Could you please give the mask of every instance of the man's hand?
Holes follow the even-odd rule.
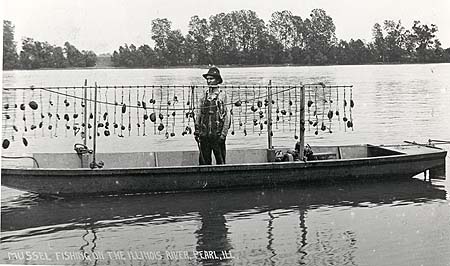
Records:
[[[194,139],[197,141],[195,142],[199,142],[199,133],[200,132],[196,131],[194,133]]]
[[[219,136],[219,138],[221,141],[225,141],[226,140],[226,136],[222,134]]]

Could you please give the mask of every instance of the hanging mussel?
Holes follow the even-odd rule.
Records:
[[[136,109],[137,123],[136,122],[137,130],[137,135],[140,136],[140,119],[139,110],[141,106],[141,102],[139,97],[139,93],[140,91],[138,87],[137,90],[136,95],[137,105]]]
[[[10,145],[10,141],[8,139],[4,139],[2,143],[2,144],[3,149],[8,149],[8,148]]]
[[[191,117],[193,121],[195,121],[194,106],[194,94],[195,88],[194,86],[186,88],[188,89],[187,93],[188,97],[186,105],[190,107],[186,113],[187,123],[184,131],[186,135],[187,134],[192,134],[191,121]],[[183,92],[184,94],[184,89]]]
[[[323,98],[322,103],[322,108],[321,112],[322,110],[321,126],[321,130],[324,131],[326,130],[325,121],[324,123],[325,119],[325,112],[326,106],[325,106],[328,101],[326,99],[325,87],[323,85],[322,88],[322,94]]]
[[[142,108],[144,109],[143,122],[143,136],[146,136],[146,121],[147,121],[149,117],[148,116],[146,102],[145,95],[146,97],[146,92],[145,88],[146,88],[144,85],[144,90],[142,98]]]
[[[68,113],[68,108],[70,105],[69,101],[68,100],[68,88],[66,88],[65,91],[65,97],[64,101],[65,109],[64,120],[66,120],[65,125],[65,135],[67,138],[67,131],[70,130],[70,126],[69,123],[70,119]]]
[[[255,105],[256,99],[256,93],[254,89],[253,92],[252,105],[250,109],[253,113],[252,115],[253,117],[253,122],[252,133],[256,132],[255,131],[255,126],[257,126],[257,122],[258,120],[256,118],[256,114],[255,114],[258,109]]]
[[[287,99],[286,98],[286,91],[287,90],[283,89],[282,94],[282,109],[280,110],[282,122],[282,132],[286,131],[285,130],[285,116],[287,115],[286,106]]]
[[[160,131],[164,130],[164,124],[162,123],[161,122],[158,126],[158,131],[162,132]]]
[[[117,119],[117,109],[118,105],[117,100],[117,87],[115,86],[113,87],[114,93],[114,110],[113,129],[113,133],[116,134],[116,129],[118,128]],[[109,118],[108,116],[108,120],[109,122]]]
[[[329,110],[327,114],[327,116],[331,123],[334,114],[332,110]]]
[[[109,129],[110,124],[109,119],[109,105],[110,103],[108,101],[108,87],[106,87],[105,92],[105,107],[106,109],[104,113],[103,114],[103,119],[105,124],[104,133],[104,137],[105,135],[107,137],[111,135],[110,128]]]
[[[32,110],[37,110],[38,108],[38,104],[34,101],[33,100],[29,102],[29,105]]]
[[[166,120],[165,131],[166,129],[165,136],[167,139],[169,136],[168,129],[169,131],[169,120],[170,116],[169,112],[169,108],[171,104],[170,98],[170,94],[169,87],[167,87],[166,92],[167,92],[166,107],[166,114],[165,114],[167,118]]]
[[[350,118],[347,122],[347,126],[348,128],[352,128],[353,131],[353,125],[352,110],[354,106],[354,103],[352,93],[352,88],[350,88],[350,105],[349,112]]]
[[[248,93],[246,89],[245,92],[245,100],[244,117],[244,136],[247,136],[247,131],[246,126],[247,128],[248,111]]]
[[[347,102],[346,97],[346,88],[344,88],[344,94],[343,98],[344,96],[343,103],[343,110],[344,114],[343,115],[344,129],[346,132],[346,128],[347,128],[349,124],[347,123],[348,119],[346,115]],[[347,127],[344,126],[347,125]]]
[[[36,119],[36,113],[35,115],[37,108],[38,110],[38,105],[34,100],[30,100],[32,101],[29,101],[28,105],[32,111],[32,124],[30,127],[30,128],[33,132],[33,133],[36,138],[36,133],[35,129],[37,128]],[[31,93],[31,99],[34,99],[35,97],[35,91],[33,87],[32,86]]]
[[[275,125],[276,127],[274,128],[278,129],[278,122],[280,121],[280,117],[279,115],[280,111],[279,104],[279,96],[278,87],[275,87],[276,93],[275,91],[276,99],[276,108],[275,112],[276,114]]]
[[[151,121],[152,123],[153,121],[153,126],[154,132],[152,133],[156,134],[156,119],[155,102],[156,104],[154,92],[155,90],[154,86],[152,86],[152,92],[150,102],[152,105],[152,113],[149,117]]]
[[[93,116],[92,110],[94,109],[92,105],[96,103],[93,103],[94,99],[92,93],[93,95],[92,91],[95,89],[91,87],[89,87],[89,114],[87,127],[88,129],[88,138],[91,139],[93,138],[92,134],[95,134],[95,132],[93,132],[91,121],[92,120],[94,119],[94,114]],[[91,130],[92,128],[92,132],[91,134]],[[93,121],[92,122],[93,124]]]
[[[329,106],[329,110],[327,114],[327,116],[329,120],[329,125],[328,130],[329,128],[329,133],[332,133],[332,119],[334,115],[334,113],[332,109],[332,105],[333,101],[331,97],[332,91],[331,93],[331,89],[330,87],[330,91],[328,95],[329,95],[328,100]]]
[[[257,105],[259,112],[259,118],[258,122],[259,126],[259,135],[263,134],[262,133],[263,128],[264,128],[262,120],[264,117],[264,111],[262,110],[263,104],[261,93],[261,86],[258,86],[258,98]]]
[[[156,123],[157,118],[156,120],[156,114],[153,112],[152,112],[149,117],[149,118],[151,122]],[[163,117],[162,119],[162,114],[160,114],[160,118],[162,121]]]
[[[293,130],[292,129],[291,120],[292,122],[292,114],[293,116],[292,109],[291,110],[293,103],[291,95],[291,91],[292,87],[288,92],[288,105],[287,110],[288,108],[287,112],[289,116],[288,121],[289,127],[289,131]]]
[[[22,142],[25,147],[29,146],[28,145],[28,140],[24,137],[22,137]]]
[[[239,124],[239,128],[240,130],[243,125],[242,120],[242,105],[240,99],[240,89],[238,89],[238,101],[235,103],[239,103],[238,105],[236,104],[234,105],[239,108],[239,113],[238,118]]]
[[[339,126],[339,129],[341,129],[340,115],[339,108],[339,90],[337,86],[336,89],[336,108],[335,115],[336,115]]]
[[[235,125],[234,116],[233,105],[230,105],[230,116],[232,129],[231,131],[231,135],[234,135],[235,133]],[[234,92],[232,89],[231,94],[231,101],[233,104],[234,96]]]
[[[56,94],[56,109],[55,113],[56,117],[55,122],[54,137],[58,137],[58,129],[59,123],[58,123],[61,119],[59,112],[60,102],[60,88],[58,88]]]
[[[296,87],[294,87],[295,101],[295,114],[294,119],[295,117],[294,126],[294,139],[296,139],[296,141],[299,137],[297,134],[297,130],[298,110],[298,88]]]
[[[120,102],[121,108],[121,117],[120,132],[119,137],[124,137],[123,132],[125,130],[124,121],[124,114],[126,111],[126,106],[124,102],[124,90],[122,86],[121,91],[121,104]]]
[[[315,127],[315,130],[314,134],[317,135],[318,135],[319,130],[318,127],[318,121],[319,123],[318,114],[317,95],[317,87],[315,87],[314,90],[314,114],[315,120],[313,124],[313,127]]]
[[[257,106],[258,108],[262,108],[263,104],[261,100],[258,100],[257,102]],[[259,94],[259,96],[260,96],[260,95]]]
[[[77,88],[73,87],[73,93],[72,97],[73,103],[72,102],[73,107],[72,122],[72,129],[75,137],[78,134],[79,130],[80,130],[76,121],[76,120],[78,117],[76,100],[77,98],[76,93],[76,89]]]
[[[102,97],[101,88],[98,88],[98,87],[96,84],[95,87],[94,93],[98,94],[94,96],[94,104],[97,105],[97,110],[94,114],[96,118],[97,127],[93,129],[95,130],[94,134],[96,134],[98,138],[99,137],[101,136],[100,129],[102,129],[104,128],[104,124],[102,121],[102,116],[103,118],[102,111]],[[96,100],[95,102],[95,98],[97,98]]]
[[[129,132],[128,136],[131,136],[132,123],[131,118],[131,112],[129,109],[128,114],[128,134]],[[131,105],[131,89],[129,89],[128,92],[128,103],[130,107]],[[124,110],[121,111],[124,112]]]
[[[308,112],[308,131],[312,130],[311,129],[311,125],[313,124],[313,121],[311,119],[311,106],[313,105],[313,101],[311,99],[311,90],[308,86],[308,100],[307,104]]]
[[[182,91],[182,114],[183,112],[182,119],[182,123],[184,128],[186,125],[185,116],[187,119],[186,114],[186,110],[185,105],[186,107],[185,91],[183,86]],[[187,130],[185,128],[180,135],[185,136],[187,134]]]
[[[163,87],[161,86],[159,87],[160,91],[160,97],[159,112],[158,117],[160,121],[159,125],[158,126],[158,134],[161,134],[161,131],[165,128],[163,123],[164,115],[162,113],[163,94]],[[156,126],[156,123],[155,124]]]
[[[174,93],[172,107],[173,107],[171,115],[172,115],[172,132],[170,133],[170,137],[174,137],[176,135],[175,133],[176,115],[176,105],[178,102],[178,98],[175,93],[175,88],[173,88],[173,95]]]
[[[22,137],[23,143],[26,147],[28,144],[28,142],[24,136],[27,131],[27,123],[26,114],[25,105],[23,102],[20,106],[20,108],[23,112],[22,113],[22,118],[24,127],[24,131],[22,133]],[[22,101],[26,103],[25,90],[22,90]]]

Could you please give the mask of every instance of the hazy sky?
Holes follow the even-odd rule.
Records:
[[[15,26],[15,37],[19,47],[22,37],[30,37],[36,40],[45,41],[61,47],[67,40],[81,50],[92,50],[98,54],[112,52],[125,43],[138,45],[151,44],[150,21],[156,18],[168,18],[172,23],[172,29],[179,29],[186,35],[189,20],[191,16],[196,15],[206,18],[217,13],[243,9],[249,9],[254,11],[266,22],[270,19],[270,15],[276,11],[289,10],[294,14],[304,18],[309,17],[310,11],[315,8],[322,8],[332,17],[336,27],[336,34],[339,39],[347,40],[360,38],[366,41],[371,41],[371,29],[375,22],[382,23],[385,19],[400,20],[406,28],[411,28],[414,20],[419,20],[424,24],[437,24],[440,31],[436,34],[445,48],[450,47],[450,0],[286,0],[271,1],[267,0],[186,0],[182,1],[166,0],[1,0],[2,6],[3,18],[12,21]]]

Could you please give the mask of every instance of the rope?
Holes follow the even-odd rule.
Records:
[[[38,88],[32,87],[33,90],[37,89],[42,90],[59,95],[77,99],[84,100],[83,97],[76,96],[61,92],[60,93],[60,89],[73,88],[87,88],[89,89],[96,88],[91,86],[85,87],[75,87],[42,87]],[[161,86],[157,86],[151,85],[153,86],[98,86],[97,89],[119,88],[124,89],[139,88],[161,88],[159,89],[168,88],[188,88],[193,86],[183,85]],[[317,84],[305,84],[307,85],[294,86],[282,85],[276,86],[272,86],[272,88],[279,89],[284,89],[271,94],[275,95],[286,92],[302,86],[310,88],[313,88],[313,86],[317,86]],[[219,88],[240,88],[244,87],[247,89],[257,89],[262,86],[251,85],[253,86],[228,86],[226,85]],[[329,85],[327,86],[319,86],[322,88],[351,88],[353,85]],[[31,88],[18,87],[16,88],[3,88],[6,90],[25,90]],[[105,101],[97,100],[97,103],[111,105],[115,105],[115,103]],[[255,101],[254,100],[266,98],[268,95],[262,95],[249,100]],[[209,86],[205,85],[195,85],[195,88],[209,88]],[[129,105],[128,108],[143,108],[137,105]],[[86,100],[90,102],[94,102],[96,100],[90,99]],[[174,110],[180,111],[184,110],[182,108]],[[235,103],[228,103],[225,105],[231,105]],[[57,89],[59,91],[53,91],[53,89]]]
[[[140,88],[191,88],[193,85],[106,85],[102,86],[97,86],[98,89],[115,88],[129,89]],[[62,86],[54,87],[56,86],[42,87],[36,87],[32,86],[30,87],[4,87],[3,90],[27,90],[31,89],[35,90],[56,89],[66,89],[70,88],[79,89],[85,89],[83,88],[94,89],[96,86]],[[272,88],[300,87],[302,86],[307,87],[315,87],[313,86],[328,88],[352,88],[354,85],[326,85],[322,83],[310,83],[312,84],[289,85],[271,85]],[[231,89],[236,89],[244,87],[244,85],[237,86],[235,85],[220,85],[220,88]],[[245,85],[245,88],[254,89],[261,87],[261,85]],[[194,85],[194,88],[209,88],[209,85]]]
[[[41,168],[39,166],[39,164],[35,158],[31,156],[6,156],[2,155],[1,157],[5,159],[32,159],[36,165],[37,168]]]

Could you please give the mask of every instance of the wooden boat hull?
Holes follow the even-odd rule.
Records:
[[[404,153],[392,155],[361,158],[337,159],[303,162],[294,161],[288,162],[253,163],[204,166],[143,167],[133,168],[87,169],[72,169],[30,168],[26,169],[2,168],[2,185],[13,188],[38,193],[44,195],[75,196],[81,194],[88,195],[117,194],[201,190],[210,189],[228,189],[240,187],[256,186],[269,187],[292,183],[316,181],[342,180],[356,178],[378,178],[411,177],[427,170],[445,167],[445,161],[446,151],[434,148],[423,148],[421,152]]]

